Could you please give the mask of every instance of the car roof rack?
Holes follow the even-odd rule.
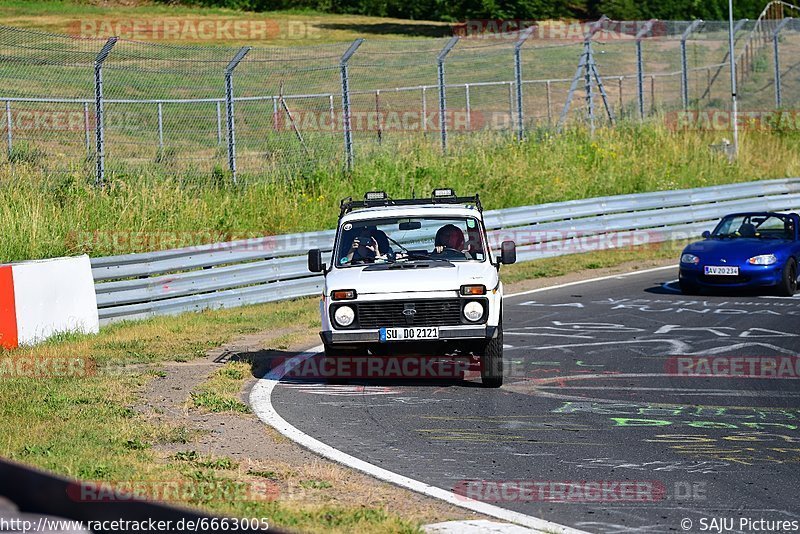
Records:
[[[340,217],[355,210],[375,207],[388,206],[416,206],[435,205],[458,204],[469,204],[474,205],[479,212],[483,211],[478,193],[473,196],[457,196],[453,190],[434,190],[433,194],[427,198],[393,199],[381,191],[366,192],[364,200],[353,200],[352,197],[347,197],[341,200],[340,207]]]

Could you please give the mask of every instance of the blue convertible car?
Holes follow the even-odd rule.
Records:
[[[800,237],[798,233],[800,219],[796,213],[785,214],[770,212],[735,213],[724,217],[712,232],[703,232],[704,240],[690,244],[684,249],[680,259],[679,283],[682,292],[688,294],[696,293],[704,288],[749,288],[772,287],[781,295],[790,296],[797,290],[798,278],[798,262],[800,258]]]

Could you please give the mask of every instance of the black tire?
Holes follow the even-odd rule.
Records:
[[[790,297],[794,295],[797,290],[798,285],[797,280],[798,273],[797,270],[797,263],[794,258],[790,258],[785,264],[783,269],[781,282],[779,283],[777,287],[779,295]]]
[[[681,280],[679,283],[679,287],[682,294],[687,295],[695,295],[699,293],[699,288],[697,285],[686,282]]]
[[[498,388],[502,386],[503,382],[503,340],[502,319],[498,327],[497,334],[495,338],[489,340],[485,346],[481,359],[481,370],[482,386],[489,388]]]

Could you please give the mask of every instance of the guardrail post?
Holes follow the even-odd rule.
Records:
[[[13,126],[12,118],[10,102],[6,100],[5,104],[5,108],[7,125],[7,156],[10,161],[12,158],[13,147],[13,143],[12,124]]]
[[[354,158],[354,153],[351,118],[349,80],[348,61],[365,40],[362,38],[357,38],[350,46],[341,57],[340,62],[340,70],[342,90],[343,123],[346,164],[346,168],[348,171],[352,169]]]
[[[644,76],[643,69],[642,40],[647,33],[649,33],[652,27],[654,20],[649,20],[635,37],[637,72],[637,91],[640,120],[643,120],[645,115],[644,106]]]
[[[446,93],[444,67],[444,62],[446,57],[459,40],[459,36],[452,36],[437,57],[438,86],[439,94],[439,123],[441,135],[442,150],[445,154],[447,150],[447,142],[446,111]]]
[[[696,20],[683,32],[680,43],[682,75],[681,79],[682,97],[683,109],[688,110],[689,94],[688,62],[687,57],[686,42],[688,38],[703,22],[702,20]]]
[[[784,18],[776,27],[772,35],[774,58],[775,93],[776,107],[779,108],[782,106],[782,94],[779,49],[779,35],[783,27],[792,19]]]
[[[524,112],[522,84],[521,48],[536,27],[532,26],[523,31],[515,44],[514,53],[515,76],[516,88],[517,112],[517,138],[519,142],[524,138]],[[548,111],[549,113],[549,104]]]
[[[105,181],[105,160],[104,103],[103,80],[103,71],[102,66],[117,41],[117,37],[110,37],[98,54],[95,59],[95,95],[96,117],[96,169],[95,186],[102,186]]]
[[[232,174],[233,184],[237,183],[236,151],[235,138],[234,102],[233,85],[233,71],[244,58],[251,49],[251,47],[242,47],[231,60],[227,66],[224,73],[225,87],[226,112],[228,143],[228,153],[229,167]]]

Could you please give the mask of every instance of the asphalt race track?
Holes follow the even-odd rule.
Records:
[[[667,283],[677,274],[671,269],[529,293],[505,299],[505,386],[500,390],[483,389],[478,380],[355,382],[343,385],[297,380],[284,381],[273,391],[272,402],[281,416],[300,430],[346,453],[389,470],[444,489],[458,491],[508,509],[591,532],[708,532],[713,518],[734,520],[732,531],[756,532],[760,525],[746,521],[800,521],[798,470],[800,466],[800,391],[798,355],[800,351],[800,295],[790,299],[757,294],[684,297]]]

